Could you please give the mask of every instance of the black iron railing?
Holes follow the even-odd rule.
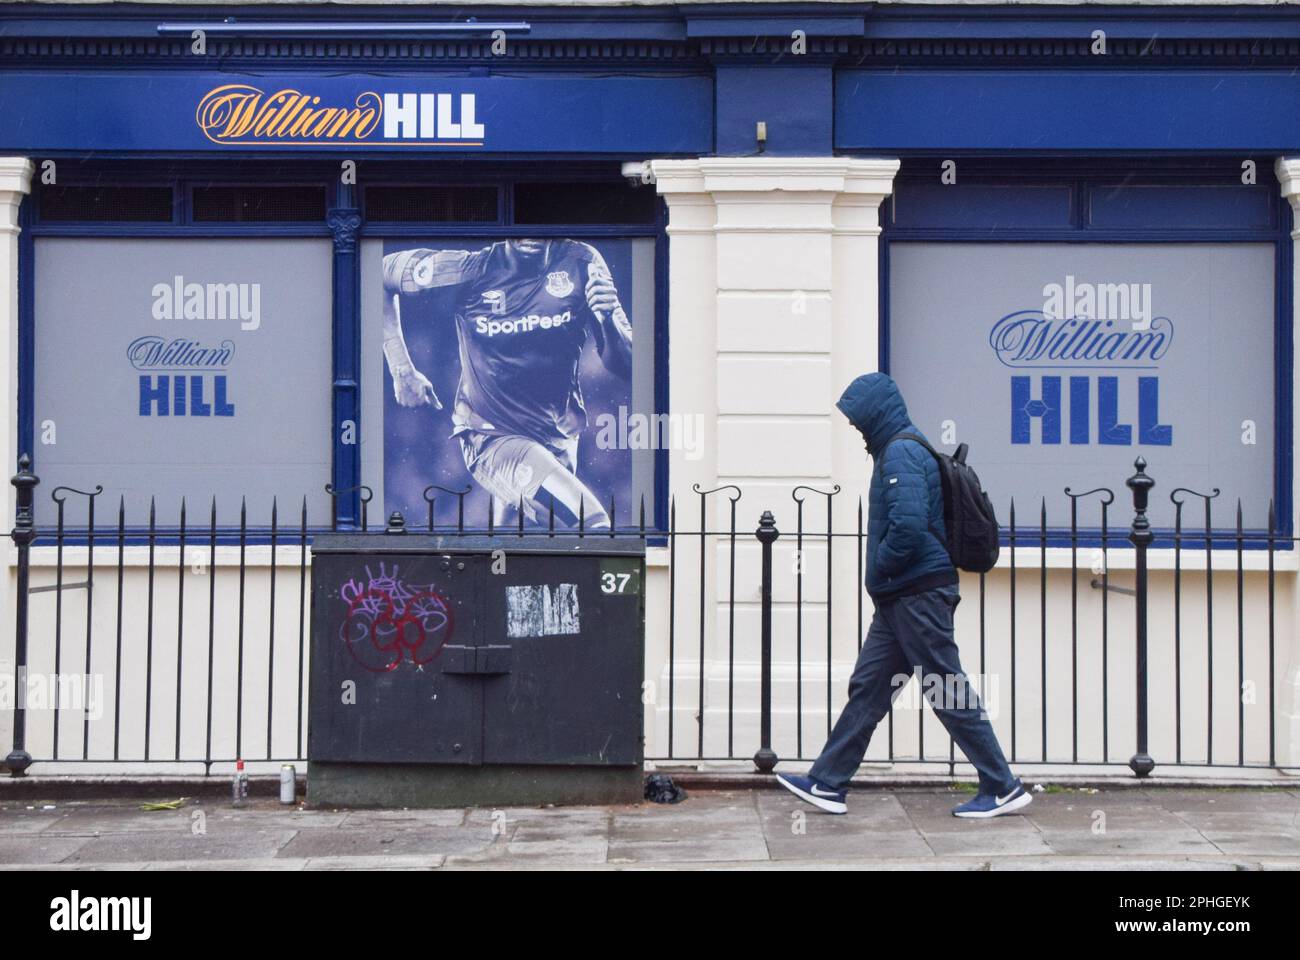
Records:
[[[196,764],[304,760],[309,623],[309,547],[316,531],[338,527],[337,511],[315,524],[303,497],[285,517],[273,499],[269,524],[251,524],[245,503],[235,524],[219,516],[215,498],[198,520],[181,503],[176,526],[166,525],[152,502],[142,522],[131,523],[122,499],[110,524],[95,519],[102,488],[52,490],[54,525],[38,529],[34,507],[37,480],[24,456],[16,476],[16,581],[10,711],[13,746],[5,765],[16,776],[36,763]],[[1186,766],[1276,766],[1277,754],[1276,557],[1295,542],[1276,533],[1272,506],[1267,531],[1245,531],[1239,504],[1233,531],[1216,530],[1211,510],[1219,491],[1172,490],[1175,527],[1157,534],[1146,519],[1153,482],[1141,458],[1127,480],[1135,513],[1129,526],[1117,531],[1110,520],[1113,490],[1064,491],[1068,526],[1052,527],[1045,497],[1032,527],[1018,521],[1014,502],[1007,513],[1005,566],[962,584],[977,613],[958,624],[968,671],[1009,679],[1007,720],[997,722],[1010,760],[1018,764],[1128,765],[1140,777],[1159,763]],[[428,486],[423,523],[388,522],[446,535],[633,537],[645,541],[651,553],[647,603],[662,631],[647,647],[648,757],[661,763],[751,759],[760,771],[814,758],[838,711],[854,652],[847,631],[860,649],[870,611],[863,585],[866,516],[862,502],[840,504],[841,490],[798,486],[790,491],[789,528],[781,529],[779,508],[762,510],[757,528],[742,527],[743,490],[732,485],[694,492],[696,523],[679,523],[677,502],[670,502],[666,529],[647,527],[645,502],[623,514],[608,504],[609,526],[564,529],[553,514],[533,525],[467,521],[467,491]],[[919,707],[911,720],[892,708],[867,757],[872,762],[940,764],[953,773],[961,761],[951,741]],[[1223,715],[1223,677],[1215,678],[1216,653],[1223,656],[1222,596],[1228,576],[1235,582],[1236,718]],[[112,687],[111,710],[94,711],[62,683],[68,675]],[[358,496],[360,529],[369,529],[370,488],[327,489],[332,498]],[[1132,587],[1113,582],[1111,558],[1132,547]],[[49,666],[52,692],[33,707],[29,679]],[[1261,656],[1267,660],[1261,699],[1248,700],[1248,660],[1258,675]],[[1153,651],[1172,668],[1158,678],[1165,695],[1151,696]],[[1183,507],[1200,501],[1201,527],[1185,529]],[[1215,755],[1215,739],[1235,733],[1235,756]],[[1147,568],[1152,545],[1170,547],[1159,572]],[[1133,644],[1133,670],[1115,664],[1114,651]],[[1150,619],[1153,602],[1173,608],[1153,633]],[[1186,718],[1204,712],[1204,738],[1196,737]],[[32,603],[52,593],[52,609],[34,618]],[[455,499],[455,522],[436,523],[450,497]],[[1268,709],[1265,734],[1247,705]],[[1190,557],[1204,563],[1204,579],[1187,569]],[[1115,757],[1117,740],[1133,753],[1127,761]],[[33,587],[33,569],[53,579]],[[850,512],[852,529],[835,527]],[[1152,747],[1152,719],[1162,733]]]

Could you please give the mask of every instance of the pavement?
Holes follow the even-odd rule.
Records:
[[[186,799],[177,809],[143,810],[140,804],[174,797],[71,801],[9,798],[0,803],[0,870],[58,869],[203,870],[490,869],[703,869],[1182,870],[1300,870],[1300,788],[1102,788],[1048,788],[1022,814],[988,821],[957,820],[948,811],[970,794],[954,788],[859,790],[850,795],[850,814],[837,818],[809,808],[779,789],[696,790],[677,805],[421,810],[333,810],[281,805],[273,798],[255,798],[240,810],[211,798]]]

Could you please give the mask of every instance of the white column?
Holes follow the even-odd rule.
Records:
[[[858,496],[865,496],[868,474],[862,440],[833,407],[840,392],[855,375],[878,369],[878,213],[899,165],[897,160],[758,157],[655,161],[651,167],[669,207],[670,345],[670,412],[702,419],[706,441],[702,457],[693,461],[677,450],[668,459],[681,529],[699,529],[698,497],[692,491],[732,483],[745,491],[737,506],[736,664],[736,750],[746,753],[757,726],[758,546],[752,534],[763,510],[772,510],[782,534],[774,553],[774,678],[777,685],[794,683],[796,504],[790,493],[800,484],[824,491],[842,487],[833,500],[835,530],[848,532],[856,527]],[[808,534],[825,530],[827,498],[806,490],[803,617],[806,751],[825,724],[826,542]],[[726,543],[705,558],[706,754],[724,752],[730,621]],[[678,665],[676,753],[695,749],[698,673],[683,673],[682,651],[699,649],[698,551],[686,556],[679,545],[676,604]],[[837,672],[847,672],[857,646],[857,594],[853,586],[857,550],[847,538],[834,549],[837,581],[832,629]],[[724,530],[729,522],[729,500],[717,494],[709,529]],[[774,691],[774,704],[793,704],[793,690]]]
[[[670,457],[672,488],[680,500],[691,496],[691,484],[744,483],[749,512],[765,508],[788,510],[790,482],[826,484],[834,479],[866,491],[862,443],[832,407],[839,391],[854,375],[877,369],[879,206],[891,190],[898,161],[836,158],[709,158],[653,162],[658,189],[669,203],[670,389],[672,412],[704,416],[708,441],[702,458],[689,461],[681,451]]]
[[[1283,767],[1300,768],[1300,631],[1292,630],[1285,638],[1279,666],[1282,682],[1277,708],[1277,763]],[[1293,267],[1292,290],[1300,290],[1300,158],[1279,158],[1274,168],[1280,184],[1282,194],[1289,202],[1293,212]],[[1300,531],[1300,487],[1293,470],[1292,485],[1292,531]],[[1290,574],[1294,577],[1290,596],[1292,623],[1300,614],[1300,576]],[[1293,298],[1293,352],[1300,344],[1300,301]],[[1292,423],[1300,414],[1300,398],[1293,383],[1293,398]],[[1279,599],[1289,596],[1285,591],[1279,591]]]
[[[18,212],[23,198],[29,193],[33,164],[28,159],[20,157],[0,157],[0,287],[4,290],[0,300],[0,416],[3,422],[3,464],[0,468],[0,558],[0,675],[12,675],[14,667],[13,654],[15,584],[12,565],[13,545],[7,534],[14,521],[14,492],[8,478],[16,471],[17,441],[18,252]],[[9,753],[12,733],[12,712],[6,708],[0,710],[0,758]]]
[[[4,295],[0,303],[0,414],[3,418],[4,443],[2,467],[4,492],[0,497],[0,524],[7,530],[13,519],[13,490],[7,480],[14,471],[17,452],[18,259],[18,214],[21,203],[30,190],[33,163],[23,157],[0,157],[0,274],[4,279]],[[6,538],[5,550],[11,546]]]

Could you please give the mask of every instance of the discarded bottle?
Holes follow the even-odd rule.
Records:
[[[249,782],[242,760],[237,760],[236,771],[232,783],[232,807],[244,807],[247,803]]]
[[[283,764],[280,773],[280,803],[289,805],[294,804],[296,797],[296,771],[293,764]]]

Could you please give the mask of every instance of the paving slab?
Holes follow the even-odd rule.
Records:
[[[1300,811],[1295,814],[1284,812],[1247,812],[1225,810],[1207,813],[1193,811],[1176,814],[1180,819],[1191,827],[1203,833],[1216,832],[1255,832],[1294,833],[1300,836]]]
[[[16,864],[39,865],[57,863],[71,856],[89,843],[95,842],[93,837],[53,837],[39,834],[19,836],[13,835],[0,837],[0,864]]]
[[[1136,793],[1129,795],[1118,793],[1100,793],[1094,794],[1070,793],[1066,794],[1039,794],[1027,808],[1022,808],[1024,815],[1031,817],[1037,822],[1048,823],[1068,821],[1081,815],[1090,817],[1095,810],[1104,812],[1107,818],[1118,818],[1133,822],[1143,819],[1164,819],[1175,823],[1178,816],[1157,801]]]
[[[232,809],[221,805],[206,805],[198,801],[174,810],[142,811],[137,804],[105,806],[80,805],[67,811],[59,820],[47,828],[47,832],[62,834],[122,834],[190,832],[196,823],[201,823],[206,830],[267,829],[293,830],[305,825],[339,827],[346,821],[347,813],[323,814],[266,803],[259,808]]]
[[[81,840],[74,850],[60,859],[73,863],[104,861],[133,862],[212,860],[226,860],[271,857],[295,836],[295,831],[279,829],[218,829],[210,827],[205,834],[193,834],[187,821],[172,832],[153,831],[130,833],[106,833],[94,838]]]
[[[10,809],[0,809],[0,837],[15,835],[29,835],[43,831],[64,819],[66,814],[63,810],[46,811],[38,808],[32,810],[8,808]]]
[[[470,810],[469,823],[488,826],[505,834],[508,842],[502,858],[512,860],[547,860],[567,864],[601,864],[607,860],[612,812],[605,808],[556,808],[550,809],[515,808],[492,811],[484,810]]]
[[[1293,857],[1300,856],[1300,835],[1294,832],[1280,833],[1244,831],[1228,832],[1209,831],[1205,833],[1206,839],[1216,848],[1224,854],[1230,856],[1250,856]]]
[[[660,838],[646,841],[627,841],[611,840],[608,846],[606,863],[668,862],[730,861],[735,862],[767,861],[768,850],[760,837],[745,835],[728,836],[710,835],[694,840],[676,840]]]
[[[1105,856],[1099,857],[1075,857],[1044,856],[1040,857],[1017,857],[999,858],[989,861],[988,868],[993,872],[1026,871],[1057,871],[1102,872],[1114,871],[1151,872],[1183,871],[1198,872],[1234,872],[1245,869],[1258,869],[1258,864],[1224,858],[1218,859],[1138,856],[1130,857]]]
[[[562,864],[574,864],[597,865],[608,861],[609,841],[605,836],[587,837],[542,838],[532,839],[525,834],[522,838],[518,835],[507,844],[507,856],[503,860],[517,861],[526,860]]]
[[[100,865],[112,869],[143,869],[148,872],[169,871],[183,871],[187,872],[210,871],[218,872],[235,871],[268,871],[285,872],[300,871],[307,868],[308,861],[304,859],[265,857],[257,858],[226,860],[219,859],[180,861],[156,861],[137,866],[133,865],[110,864]]]
[[[179,828],[188,829],[195,810],[201,810],[209,823],[250,823],[262,828],[275,826],[292,828],[308,820],[317,825],[340,826],[349,815],[349,811],[329,812],[315,811],[299,806],[284,805],[273,799],[254,799],[244,808],[234,808],[225,802],[215,802],[210,798],[182,798],[182,806],[174,810],[142,810],[142,804],[178,799],[174,797],[154,797],[146,799],[100,801],[74,800],[47,811],[38,806],[33,811],[13,804],[0,808],[0,835],[51,830],[62,834],[137,833],[159,830],[169,832]]]
[[[473,822],[498,819],[503,816],[511,822],[545,822],[571,820],[577,818],[589,818],[599,815],[607,816],[613,813],[629,813],[654,805],[644,804],[624,804],[603,806],[489,807],[471,808],[465,812],[466,822]],[[742,794],[728,794],[728,796],[737,796]],[[658,805],[671,807],[675,805]]]
[[[1176,857],[1201,855],[1212,856],[1224,852],[1203,836],[1192,830],[1128,830],[1109,828],[1103,833],[1094,833],[1090,830],[1069,831],[1043,830],[1043,839],[1054,854],[1083,857],[1111,854],[1121,857],[1146,856],[1167,856]]]
[[[716,872],[739,871],[826,871],[837,872],[869,870],[873,872],[918,871],[951,871],[978,872],[988,870],[987,861],[927,858],[923,859],[893,859],[867,861],[799,860],[749,862],[745,861],[673,860],[638,862],[612,862],[597,866],[565,865],[553,866],[538,862],[504,860],[491,863],[459,864],[449,860],[443,869],[449,871],[505,870],[587,870],[619,872],[703,871]]]
[[[647,805],[614,814],[610,828],[608,858],[610,862],[668,861],[688,862],[712,861],[756,861],[769,859],[757,809],[750,792],[720,792],[707,794],[697,792],[691,799],[676,805]]]
[[[307,825],[319,827],[339,827],[344,825],[352,814],[348,811],[321,811],[279,804],[272,800],[253,801],[245,808],[232,808],[225,804],[207,805],[200,802],[184,809],[203,809],[210,823],[231,824],[254,824],[260,827],[270,827],[292,829]]]
[[[788,821],[791,813],[804,812],[808,817],[839,824],[851,824],[864,829],[876,829],[887,831],[912,830],[912,822],[897,794],[876,792],[851,794],[848,801],[849,814],[843,816],[828,814],[813,808],[783,789],[778,791],[759,791],[755,793],[755,801],[766,822],[773,818],[783,818]]]
[[[44,863],[34,864],[12,863],[0,863],[0,872],[27,872],[35,870],[57,872],[136,872],[151,868],[150,862],[117,863],[113,862],[94,863]],[[232,865],[227,869],[251,869],[247,864],[258,862],[253,860],[237,860],[233,861],[221,861]],[[174,861],[170,866],[176,869],[185,869],[185,861]]]
[[[782,790],[778,795],[759,794],[757,805],[770,857],[777,860],[802,860],[894,858],[917,858],[933,856],[933,851],[915,827],[897,797],[890,795],[867,794],[853,799],[850,815],[832,815],[816,810]]]
[[[547,809],[525,808],[477,809],[467,811],[466,827],[477,830],[484,829],[503,834],[510,840],[531,841],[563,840],[584,837],[607,838],[614,811],[628,812],[637,808],[573,807]]]
[[[78,807],[67,811],[55,822],[48,827],[46,832],[53,834],[99,836],[107,834],[143,834],[157,831],[163,833],[190,832],[194,816],[190,809],[141,812],[137,805],[104,807]],[[201,810],[204,820],[216,813],[195,806],[194,810]]]
[[[936,857],[968,856],[987,858],[1049,854],[1053,852],[1051,847],[1030,827],[1024,831],[1005,827],[1002,831],[972,832],[965,835],[945,832],[935,833],[921,833]]]
[[[770,858],[774,860],[817,860],[826,861],[855,859],[861,861],[882,859],[934,857],[936,851],[917,833],[846,833],[818,832],[814,826],[804,834],[785,837],[768,836],[767,843]]]
[[[1212,856],[1220,852],[1183,818],[1157,804],[1132,799],[1115,803],[1108,794],[1081,798],[1053,796],[1049,802],[1032,805],[1026,816],[1036,826],[1053,852],[1064,855],[1089,856],[1110,853],[1121,856],[1189,856],[1201,854]]]
[[[448,809],[414,810],[370,810],[334,813],[342,818],[342,822],[347,829],[387,829],[404,827],[457,827],[464,823],[467,815],[465,809],[454,808]],[[316,819],[325,815],[321,811],[311,811],[310,826],[325,827],[332,825],[327,821]]]
[[[420,827],[402,826],[393,828],[362,830],[307,828],[296,832],[275,855],[293,858],[346,857],[384,857],[404,855],[439,856],[481,854],[497,840],[488,829],[473,830],[442,826]]]
[[[1275,813],[1287,812],[1300,813],[1300,792],[1280,789],[1239,790],[1209,789],[1163,789],[1143,791],[1148,800],[1174,812],[1196,812],[1207,813],[1219,811]]]
[[[987,820],[960,819],[951,815],[951,808],[961,802],[965,795],[954,792],[943,791],[936,793],[899,793],[899,802],[908,815],[915,829],[936,856],[998,857],[1048,854],[1052,851],[1029,815],[1013,815]]]
[[[440,855],[428,856],[395,855],[386,857],[378,856],[315,857],[306,860],[304,869],[308,871],[379,870],[401,870],[405,871],[438,869],[446,860]],[[292,862],[298,861],[287,857]]]

